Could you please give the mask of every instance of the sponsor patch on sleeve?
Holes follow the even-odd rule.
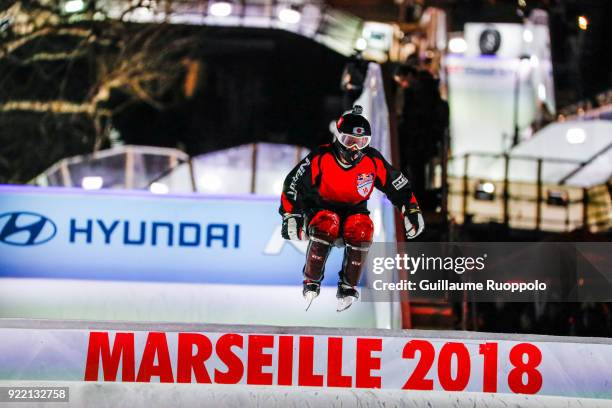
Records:
[[[399,190],[408,184],[408,181],[406,177],[402,174],[400,174],[392,183],[395,189],[398,190]]]

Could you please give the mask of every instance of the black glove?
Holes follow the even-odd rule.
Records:
[[[410,204],[408,208],[404,206],[402,210],[403,213],[407,239],[414,239],[423,232],[425,226],[423,217],[418,205],[414,204]]]
[[[283,215],[283,222],[282,227],[281,234],[284,239],[291,240],[295,240],[299,241],[308,239],[305,230],[304,225],[305,219],[303,215],[299,214],[291,214],[287,213]]]

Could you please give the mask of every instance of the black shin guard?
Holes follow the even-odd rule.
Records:
[[[360,247],[346,244],[344,254],[342,269],[340,272],[340,282],[355,287],[359,282],[362,269],[362,265],[366,258],[367,253],[369,249],[369,246],[365,247]]]
[[[325,264],[331,250],[331,244],[315,237],[311,237],[308,246],[306,257],[306,261],[303,270],[304,279],[307,280],[319,282],[323,279]]]

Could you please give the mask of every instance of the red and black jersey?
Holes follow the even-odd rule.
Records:
[[[331,144],[321,146],[314,150],[295,167],[286,177],[281,198],[280,213],[302,213],[314,211],[321,209],[327,209],[340,213],[368,213],[366,203],[375,187],[385,193],[391,202],[396,206],[400,208],[416,202],[411,186],[407,178],[399,171],[391,166],[377,150],[371,147],[366,147],[363,151],[364,155],[357,163],[347,166],[340,163],[335,154]]]

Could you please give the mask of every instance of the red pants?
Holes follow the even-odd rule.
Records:
[[[334,212],[327,210],[321,210],[314,215],[309,223],[309,236],[313,236],[331,243],[341,236],[347,244],[358,246],[371,243],[374,229],[373,224],[369,216],[365,214],[353,214],[343,218]]]
[[[309,222],[308,231],[310,239],[304,269],[304,276],[306,280],[320,281],[323,277],[325,264],[334,242],[339,238],[343,238],[345,245],[345,251],[343,265],[340,275],[340,280],[352,286],[356,286],[360,278],[362,262],[372,241],[374,229],[371,219],[365,214],[354,214],[344,217],[328,210],[321,210],[315,214]]]

